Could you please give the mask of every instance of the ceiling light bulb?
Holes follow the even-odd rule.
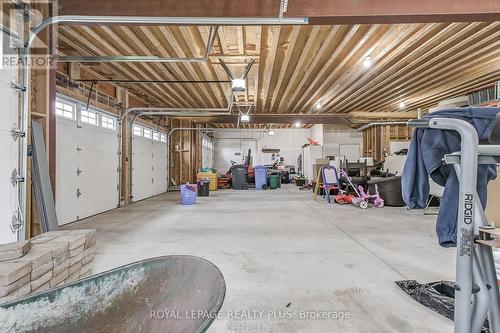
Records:
[[[317,102],[315,107],[316,107],[317,110],[321,109],[321,105],[322,106],[320,102]]]
[[[251,117],[247,114],[241,114],[240,118],[241,122],[249,122],[250,118]]]
[[[403,101],[399,103],[399,107],[401,108],[405,108],[406,105],[405,102],[404,103]]]
[[[274,134],[275,134],[273,130],[269,130],[268,135],[270,136],[274,136]]]
[[[366,68],[370,68],[372,65],[372,60],[371,56],[368,56],[364,58],[363,62],[363,66]]]
[[[298,121],[296,122],[294,123],[296,124],[294,124],[296,128],[300,128],[301,127],[301,123]]]

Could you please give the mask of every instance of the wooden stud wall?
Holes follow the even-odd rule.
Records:
[[[196,181],[196,174],[201,166],[201,139],[199,131],[193,130],[179,130],[172,133],[170,147],[170,162],[169,160],[170,176],[169,185],[179,185],[188,182],[192,183]],[[192,121],[172,118],[170,121],[170,129],[179,128],[193,128],[201,126],[193,123]]]
[[[363,131],[363,152],[364,156],[371,157],[375,160],[379,161],[384,159],[384,154],[391,154],[390,147],[390,142],[397,141],[410,141],[414,130],[405,125],[375,125]]]

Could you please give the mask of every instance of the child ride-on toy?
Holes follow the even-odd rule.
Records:
[[[364,188],[362,186],[358,186],[359,197],[356,197],[352,198],[352,203],[356,206],[365,209],[367,208],[369,203],[373,204],[375,207],[380,208],[384,206],[384,201],[380,196],[378,191],[378,187],[379,186],[375,185],[375,194],[370,194],[369,192],[365,192]]]
[[[341,205],[349,203],[349,204],[352,203],[353,195],[345,194],[347,193],[343,193],[336,196],[335,197],[335,202]]]

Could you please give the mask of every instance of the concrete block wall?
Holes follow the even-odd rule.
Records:
[[[96,232],[92,229],[85,230],[55,231],[44,233],[28,241],[8,244],[0,246],[0,303],[5,303],[30,294],[43,291],[73,281],[91,274],[95,254]]]

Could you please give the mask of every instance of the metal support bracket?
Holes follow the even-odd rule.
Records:
[[[12,232],[16,232],[22,228],[23,224],[21,215],[19,211],[17,211],[13,214],[11,222],[11,228]]]
[[[12,136],[14,141],[18,141],[16,140],[21,137],[25,137],[26,135],[27,134],[20,129],[18,128],[12,128],[11,133]]]
[[[26,91],[26,87],[19,84],[17,82],[15,78],[13,78],[10,84],[11,88],[17,91],[24,92]]]
[[[15,169],[12,171],[11,178],[11,182],[14,187],[16,186],[20,183],[25,181],[25,179],[19,175],[17,169]]]

